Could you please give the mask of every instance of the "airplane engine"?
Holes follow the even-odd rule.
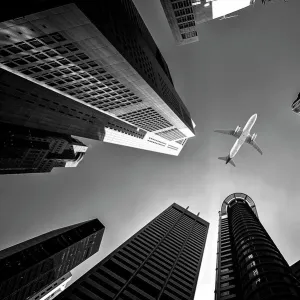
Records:
[[[255,134],[254,132],[251,138],[251,141],[255,141],[255,140],[257,136],[256,132]]]
[[[240,126],[237,126],[236,130],[235,128],[235,133],[236,133],[242,128]]]

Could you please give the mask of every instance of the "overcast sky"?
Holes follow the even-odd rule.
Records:
[[[51,230],[97,217],[106,227],[100,251],[72,272],[75,280],[175,201],[183,207],[190,206],[190,210],[211,223],[195,299],[214,300],[218,214],[222,201],[230,194],[236,192],[246,192],[256,203],[260,220],[290,265],[300,259],[299,246],[300,210],[299,191],[300,116],[292,112],[290,106],[300,90],[300,0],[290,0],[286,3],[280,0],[264,6],[257,0],[254,8],[246,8],[238,13],[239,17],[221,21],[215,20],[199,26],[199,42],[180,47],[176,47],[159,0],[135,0],[136,5],[168,64],[177,90],[186,104],[196,125],[196,136],[188,141],[179,157],[175,157],[126,147],[85,140],[90,147],[84,159],[77,168],[60,169],[51,173],[0,177],[0,250]],[[255,113],[259,114],[252,131],[258,133],[257,142],[264,152],[263,157],[248,145],[244,145],[235,158],[236,169],[216,158],[228,154],[234,142],[234,137],[213,133],[214,129],[235,129],[237,125],[244,126],[249,117]]]

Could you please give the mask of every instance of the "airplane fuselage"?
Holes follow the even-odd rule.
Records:
[[[255,115],[252,115],[244,127],[242,132],[239,138],[237,139],[232,148],[230,151],[229,156],[231,160],[237,153],[241,147],[244,143],[246,139],[250,133],[251,130],[256,121],[257,117],[257,114],[253,114]]]

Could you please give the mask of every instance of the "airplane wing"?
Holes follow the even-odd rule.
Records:
[[[255,148],[261,155],[263,154],[262,150],[261,150],[256,142],[251,140],[251,136],[248,136],[245,141],[246,142]]]
[[[241,136],[242,132],[240,129],[237,133],[235,130],[216,130],[213,132],[216,132],[229,135],[236,137],[234,138],[239,138]]]

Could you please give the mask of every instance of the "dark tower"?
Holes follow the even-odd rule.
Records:
[[[250,300],[284,300],[299,299],[296,281],[289,266],[268,234],[260,222],[254,202],[250,197],[242,193],[236,193],[229,196],[224,200],[219,216],[219,233],[217,259],[216,279],[215,300],[227,299]]]
[[[106,300],[113,299],[135,299],[144,300],[159,299],[163,300],[170,299],[194,299],[194,296],[209,225],[207,222],[178,205],[173,204],[93,268],[58,296],[55,300],[87,300],[102,299]]]
[[[98,219],[93,220],[81,223],[55,230],[0,251],[0,300],[24,300],[36,294],[41,290],[70,271],[99,250],[100,245],[104,231],[104,227]]]
[[[14,125],[0,122],[0,174],[12,174],[35,173],[40,173],[49,172],[55,167],[76,167],[83,158],[88,147],[78,140],[66,134],[62,134],[21,126]]]

